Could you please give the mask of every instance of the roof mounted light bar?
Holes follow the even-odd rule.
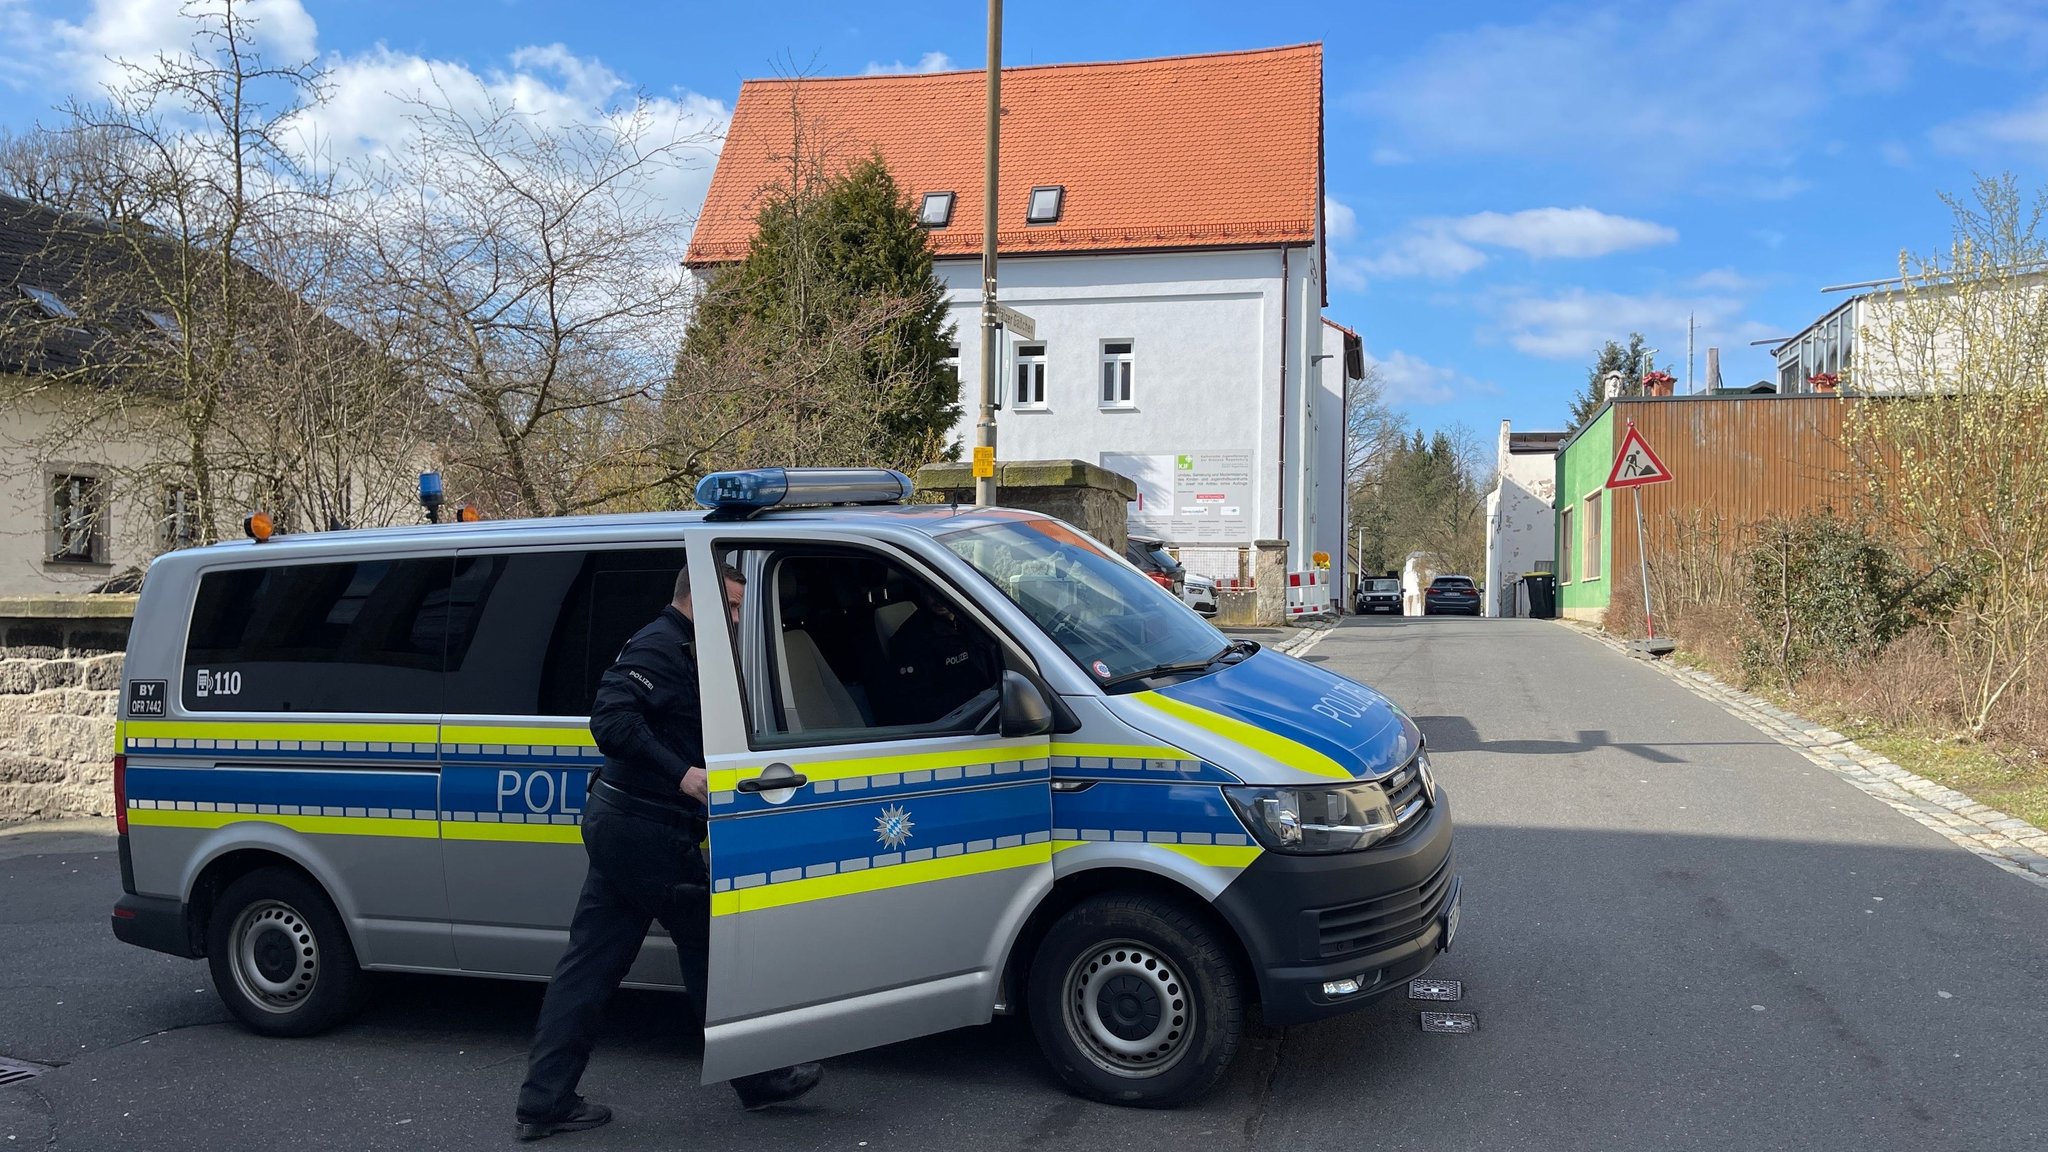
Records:
[[[910,498],[913,484],[905,474],[885,468],[767,468],[714,473],[704,476],[695,487],[695,500],[712,511],[715,519],[741,519],[773,507],[898,504]]]

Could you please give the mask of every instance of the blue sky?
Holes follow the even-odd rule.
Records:
[[[1683,382],[1687,314],[1698,320],[1696,375],[1716,343],[1730,385],[1772,376],[1768,358],[1749,341],[1794,333],[1837,301],[1820,287],[1894,274],[1900,248],[1929,251],[1947,238],[1941,191],[1967,192],[1974,172],[2012,171],[2033,187],[2048,159],[2048,4],[2024,0],[1810,3],[1715,0],[1606,5],[1343,3],[1012,3],[1005,18],[1006,64],[1157,56],[1316,41],[1325,43],[1327,164],[1334,255],[1329,316],[1360,331],[1401,409],[1425,428],[1463,422],[1488,438],[1502,417],[1524,428],[1556,426],[1602,340],[1640,329]],[[745,78],[799,69],[833,76],[886,68],[981,67],[986,39],[983,4],[679,3],[252,0],[273,54],[317,53],[337,79],[336,131],[370,140],[391,111],[382,94],[431,65],[566,113],[642,89],[714,128]],[[0,0],[0,126],[24,127],[67,92],[91,93],[107,57],[177,44],[176,0]],[[709,161],[672,190],[679,202],[701,195]]]

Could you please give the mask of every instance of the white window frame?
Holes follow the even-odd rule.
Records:
[[[1018,411],[1048,411],[1045,381],[1047,356],[1045,343],[1021,343],[1014,346],[1012,358],[1013,369],[1011,373],[1013,408]],[[1025,386],[1027,373],[1036,387],[1028,392]]]
[[[1592,490],[1582,498],[1581,505],[1586,512],[1579,530],[1582,532],[1580,565],[1582,582],[1593,582],[1603,579],[1606,575],[1604,543],[1605,527],[1603,512],[1606,505],[1605,488]],[[1590,565],[1591,573],[1584,571]]]
[[[45,559],[47,563],[66,566],[104,566],[110,563],[109,544],[111,533],[110,498],[105,477],[98,469],[86,466],[58,465],[50,468],[47,475]],[[65,546],[67,538],[76,528],[74,524],[60,521],[59,490],[81,485],[90,486],[92,503],[83,529],[86,533],[86,555],[71,554]]]
[[[1130,410],[1136,408],[1135,393],[1135,340],[1127,338],[1101,340],[1099,351],[1099,369],[1096,376],[1098,406],[1105,410]],[[1106,378],[1114,366],[1121,366],[1119,396],[1112,396]],[[1120,347],[1122,351],[1114,352],[1110,349]]]

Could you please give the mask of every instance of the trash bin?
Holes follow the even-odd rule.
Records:
[[[1553,619],[1556,615],[1555,598],[1555,575],[1551,573],[1528,573],[1522,578],[1528,593],[1531,618]]]

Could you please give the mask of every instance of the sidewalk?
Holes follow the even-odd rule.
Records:
[[[1279,627],[1224,627],[1219,629],[1230,637],[1254,640],[1263,647],[1290,654],[1296,653],[1314,643],[1339,623],[1343,617],[1329,617],[1306,619],[1297,624]]]

